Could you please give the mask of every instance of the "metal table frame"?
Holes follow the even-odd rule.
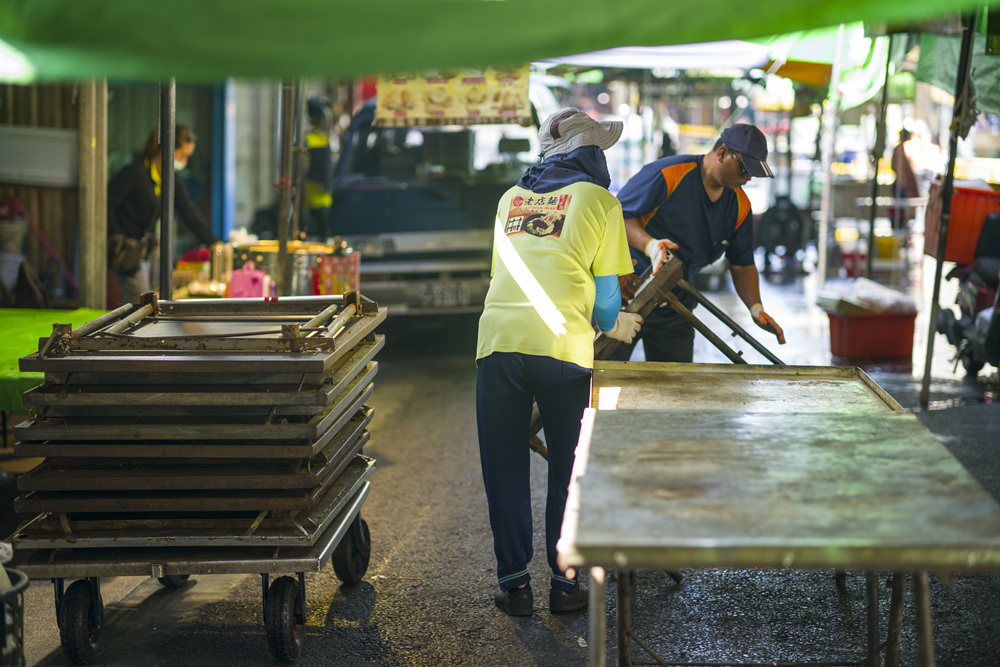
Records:
[[[100,547],[88,549],[50,549],[28,550],[16,554],[17,568],[33,579],[77,579],[113,576],[151,576],[155,578],[199,574],[249,574],[283,572],[318,572],[328,560],[369,495],[370,482],[365,481],[358,491],[330,522],[321,536],[312,545],[281,547],[272,545],[256,546],[159,548],[155,547],[134,547],[122,548]]]
[[[919,665],[934,665],[927,573],[1000,569],[1000,507],[917,419],[908,413],[842,413],[824,416],[812,432],[802,428],[818,415],[804,413],[785,415],[789,432],[771,443],[774,416],[760,413],[644,410],[600,411],[590,408],[586,412],[558,551],[561,568],[590,568],[590,664],[605,665],[605,570],[618,570],[618,665],[631,665],[631,635],[629,572],[643,568],[692,567],[865,569],[868,629],[867,652],[861,664],[875,665],[884,647],[888,665],[898,664],[905,572],[914,572]],[[841,461],[848,471],[871,465],[869,478],[854,481],[858,496],[831,496],[822,492],[840,488],[839,469],[826,475],[825,485],[800,484],[790,488],[782,474],[801,474],[800,462],[811,475]],[[880,646],[876,572],[893,572],[888,641]],[[727,466],[743,465],[751,455],[766,456],[769,450],[786,459],[761,463],[768,477],[757,486],[727,474]],[[767,502],[776,502],[775,514],[740,532],[746,516]],[[896,493],[869,513],[850,511],[851,501],[862,505],[885,488]],[[699,442],[697,419],[726,427]],[[675,476],[664,479],[656,457],[670,457]],[[622,444],[625,424],[641,444]],[[674,419],[673,434],[662,434],[659,420]],[[781,503],[771,489],[776,479],[785,481]],[[838,439],[825,436],[834,423],[845,429]],[[828,527],[817,524],[824,511],[833,516]],[[712,514],[712,507],[728,508],[732,513]],[[843,444],[857,442],[859,447],[847,452]],[[912,460],[912,465],[897,471],[902,460]],[[674,451],[688,457],[678,463]],[[639,451],[643,466],[634,465]],[[715,447],[708,457],[701,449]]]

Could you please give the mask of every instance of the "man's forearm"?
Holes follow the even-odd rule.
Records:
[[[752,309],[753,305],[761,302],[759,283],[759,275],[756,267],[752,265],[742,266],[730,265],[730,272],[733,279],[734,287],[737,293],[748,309]]]
[[[626,218],[624,221],[627,239],[629,245],[641,251],[645,251],[646,246],[653,237],[648,234],[638,220],[634,218]]]

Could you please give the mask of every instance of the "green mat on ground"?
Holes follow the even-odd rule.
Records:
[[[15,412],[26,411],[22,401],[22,393],[41,383],[45,374],[39,372],[20,372],[18,364],[19,359],[38,350],[38,340],[51,334],[53,324],[70,324],[75,328],[102,315],[107,311],[81,308],[72,310],[0,308],[0,410]]]

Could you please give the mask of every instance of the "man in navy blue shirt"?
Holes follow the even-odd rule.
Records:
[[[758,272],[754,262],[754,235],[750,202],[742,187],[753,177],[774,177],[766,161],[768,151],[765,137],[756,126],[737,124],[724,130],[712,150],[703,156],[681,155],[662,158],[643,167],[619,192],[631,254],[636,261],[636,273],[641,274],[651,263],[655,272],[671,253],[683,262],[685,280],[690,281],[702,269],[725,255],[737,294],[746,305],[757,325],[776,336],[780,345],[785,343],[782,328],[765,312],[761,303]],[[650,313],[638,335],[643,340],[646,361],[692,362],[694,328],[667,306],[661,306]],[[675,290],[677,298],[690,309],[697,305],[687,292]],[[634,344],[621,347],[615,358],[627,359]]]

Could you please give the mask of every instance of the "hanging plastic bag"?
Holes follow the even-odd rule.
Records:
[[[227,289],[226,296],[230,298],[254,298],[275,296],[275,286],[273,281],[267,273],[256,268],[252,261],[247,261],[242,268],[233,270]]]

